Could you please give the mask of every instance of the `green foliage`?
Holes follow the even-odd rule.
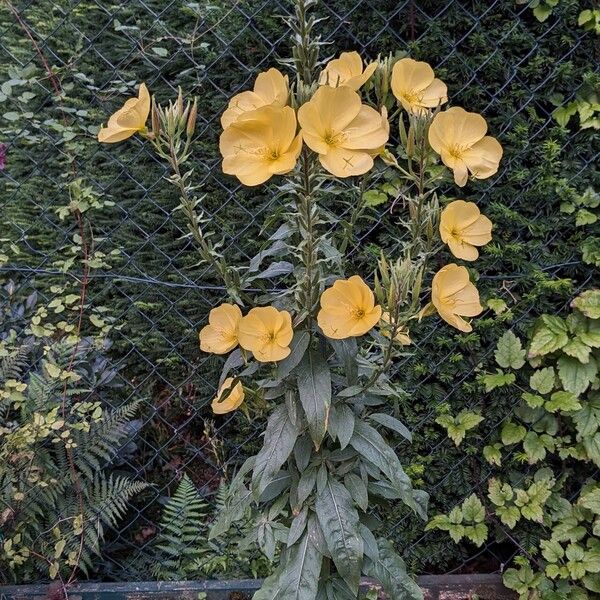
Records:
[[[599,290],[588,290],[572,300],[573,311],[566,316],[542,315],[534,325],[528,345],[529,367],[522,360],[522,342],[513,334],[504,334],[499,340],[495,356],[498,363],[516,370],[518,379],[506,392],[521,390],[521,400],[515,410],[514,418],[503,424],[499,439],[485,448],[484,455],[489,463],[504,470],[505,475],[488,481],[488,523],[498,522],[512,531],[508,539],[528,539],[527,543],[520,545],[522,553],[504,574],[504,583],[524,600],[533,597],[549,600],[561,597],[591,599],[599,593],[600,553],[600,485],[597,479],[597,469],[600,464],[600,405],[598,369],[600,358],[600,315],[597,310]],[[463,529],[465,503],[448,513],[435,516],[427,527],[446,530],[456,542],[465,537],[480,544],[487,538],[469,537]],[[524,464],[537,465],[543,466],[532,473],[522,469]],[[542,556],[532,564],[531,558],[537,554]],[[527,521],[540,526],[531,528]],[[502,535],[500,526],[496,535]]]
[[[462,410],[455,417],[445,411],[436,418],[436,422],[446,429],[448,435],[458,447],[460,445],[468,431],[476,427],[484,419],[480,414],[466,410]],[[448,406],[442,408],[448,409]]]
[[[474,494],[465,499],[461,506],[457,506],[447,515],[435,515],[426,526],[426,530],[437,529],[447,531],[452,539],[457,543],[464,538],[479,546],[483,545],[487,538],[488,534],[488,526],[484,523],[485,517],[485,508],[477,496]]]
[[[173,496],[168,501],[163,510],[159,524],[159,534],[155,540],[154,551],[154,564],[153,575],[160,580],[185,580],[193,577],[197,570],[197,563],[202,561],[207,552],[201,543],[206,531],[206,518],[208,505],[202,501],[192,481],[186,475],[181,480]]]
[[[71,157],[77,157],[77,168],[115,207],[94,216],[94,230],[103,238],[98,247],[109,256],[113,248],[124,248],[126,256],[113,256],[103,286],[94,289],[92,304],[110,307],[109,315],[119,317],[110,354],[125,362],[124,374],[130,382],[145,382],[149,363],[156,368],[151,401],[163,402],[163,380],[169,381],[169,412],[158,415],[175,425],[184,440],[203,429],[201,415],[216,386],[220,360],[198,361],[197,330],[181,322],[202,323],[219,294],[193,288],[193,283],[215,284],[208,272],[198,277],[197,257],[185,239],[176,239],[165,214],[174,207],[171,190],[152,160],[140,152],[133,162],[122,147],[111,148],[114,162],[92,137],[98,125],[139,80],[148,80],[161,100],[177,85],[201,95],[201,118],[216,126],[204,129],[200,148],[190,161],[198,173],[207,174],[205,207],[228,240],[228,259],[251,254],[262,241],[258,224],[249,223],[248,212],[272,211],[274,205],[261,192],[239,190],[224,211],[227,184],[221,175],[205,172],[204,156],[217,156],[218,117],[225,104],[223,93],[236,91],[242,82],[239,56],[249,70],[262,70],[266,54],[286,55],[288,42],[271,6],[248,0],[241,11],[224,2],[172,4],[167,10],[159,0],[119,4],[117,19],[109,12],[112,6],[84,0],[67,17],[55,1],[43,0],[19,7],[28,24],[43,40],[47,58],[65,90],[61,106],[55,98],[43,67],[32,59],[32,47],[3,4],[0,13],[8,24],[2,42],[0,68],[2,88],[0,114],[16,112],[0,122],[0,136],[10,144],[2,205],[5,224],[0,249],[13,267],[29,268],[40,264],[75,233],[54,213]],[[420,343],[398,362],[398,377],[411,394],[392,401],[396,416],[414,430],[411,448],[391,429],[388,434],[395,444],[403,444],[406,471],[426,489],[433,489],[433,512],[447,512],[471,492],[476,465],[461,458],[479,454],[483,441],[503,422],[520,394],[509,382],[516,375],[507,371],[485,399],[477,436],[467,436],[458,449],[434,421],[431,408],[448,401],[454,415],[484,394],[471,380],[473,368],[493,373],[496,364],[487,351],[509,327],[523,338],[536,313],[554,313],[590,275],[590,268],[578,259],[600,254],[593,225],[575,227],[575,217],[560,212],[562,201],[581,196],[589,186],[598,189],[598,171],[587,161],[598,140],[594,129],[580,130],[574,118],[564,128],[546,118],[558,93],[567,104],[580,89],[595,53],[595,36],[575,26],[582,9],[590,5],[576,0],[561,0],[546,23],[540,24],[530,11],[518,12],[500,2],[449,3],[441,17],[427,21],[440,10],[438,0],[419,1],[420,18],[411,24],[409,6],[383,2],[374,12],[365,1],[336,0],[336,12],[351,15],[359,27],[341,27],[329,9],[322,9],[324,37],[332,41],[331,54],[360,44],[369,58],[408,46],[415,58],[441,66],[437,73],[446,82],[477,81],[478,86],[451,86],[456,104],[485,114],[491,131],[500,132],[506,155],[493,188],[484,182],[475,186],[473,198],[482,198],[482,210],[494,221],[494,241],[482,252],[479,287],[483,304],[491,308],[469,336],[459,336],[429,319],[414,327]],[[410,570],[441,572],[461,565],[473,554],[470,542],[457,547],[444,534],[432,531],[422,540],[422,524],[399,503],[389,502],[381,510],[385,523],[403,523],[389,534],[399,547],[412,547],[406,558]],[[388,204],[368,209],[355,229],[360,243],[351,248],[358,269],[396,242],[402,202],[389,187]],[[171,462],[197,460],[196,443],[168,443],[170,436],[152,422],[139,433],[136,457],[150,466],[144,477],[163,486],[171,479]],[[262,415],[259,410],[250,421],[240,417],[218,423],[224,453],[234,465],[246,459],[235,450],[253,435]],[[132,578],[130,562],[118,548],[117,560],[97,561],[93,569],[101,576]],[[38,282],[40,293],[56,295],[49,287],[65,283],[48,275]],[[174,34],[158,41],[155,14],[160,9],[160,27]],[[502,453],[507,475],[514,465],[510,453]],[[142,514],[150,521],[159,511],[153,503]],[[190,422],[188,398],[201,413]],[[178,211],[171,218],[184,231],[183,217]],[[63,302],[63,316],[78,308]],[[106,68],[106,59],[118,66],[118,73]],[[504,558],[502,547],[494,546],[494,553]],[[227,569],[239,568],[230,556]],[[55,320],[51,308],[42,319]],[[245,13],[255,15],[248,28]],[[456,197],[456,190],[449,186],[448,197]],[[111,283],[110,272],[122,278]],[[271,50],[271,40],[283,40]],[[430,452],[443,443],[443,452]],[[580,470],[572,480],[586,476]],[[94,40],[90,51],[85,40]]]
[[[129,499],[143,490],[148,484],[134,481],[124,474],[115,472],[112,465],[130,434],[129,427],[139,401],[112,407],[110,389],[117,374],[95,348],[92,338],[73,340],[69,334],[47,337],[34,333],[29,320],[39,315],[34,293],[20,304],[18,291],[10,284],[3,289],[0,311],[5,318],[0,336],[0,493],[2,539],[0,543],[0,581],[20,582],[41,577],[68,577],[71,572],[88,573],[100,554],[105,536],[127,513]]]

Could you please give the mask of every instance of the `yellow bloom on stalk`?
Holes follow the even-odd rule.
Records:
[[[211,310],[209,314],[209,324],[202,328],[199,334],[200,347],[202,351],[217,354],[224,354],[229,352],[235,348],[238,344],[238,331],[239,323],[242,318],[242,314],[240,308],[236,305],[226,303]]]
[[[461,317],[473,317],[484,311],[479,301],[479,294],[475,286],[470,282],[467,268],[452,263],[439,270],[434,277],[432,283],[432,302],[441,318],[454,327],[463,332],[472,332],[472,326]]]
[[[227,377],[219,389],[216,397],[212,400],[211,407],[214,414],[225,414],[236,410],[242,403],[245,396],[242,384],[239,382],[232,387],[234,379],[233,377]]]
[[[271,67],[268,71],[260,73],[257,77],[253,91],[245,91],[234,96],[230,101],[228,107],[221,117],[221,123],[224,130],[233,123],[244,113],[255,110],[263,106],[270,105],[278,107],[283,107],[287,105],[289,93],[288,77],[283,75],[280,71]]]
[[[435,78],[434,71],[428,63],[414,60],[410,58],[404,58],[395,63],[392,71],[391,88],[394,95],[406,111],[418,115],[431,108],[435,108],[447,102],[447,86],[439,79]]]
[[[476,246],[482,246],[491,241],[492,222],[485,216],[481,214],[479,209],[475,203],[462,200],[456,200],[447,205],[443,210],[441,214],[439,229],[442,241],[448,245],[450,250],[455,257],[469,261],[477,260],[479,253]]]
[[[351,52],[343,52],[339,58],[331,60],[321,73],[319,80],[319,85],[327,85],[331,87],[346,86],[355,91],[361,88],[372,75],[377,67],[377,63],[371,63],[363,69],[363,62],[357,51]]]
[[[301,106],[298,112],[298,117],[304,142],[314,151],[318,153],[321,164],[329,172],[338,177],[345,177],[364,174],[373,167],[373,157],[388,140],[389,132],[386,111],[381,114],[374,109],[361,103],[359,95],[349,87],[343,86],[335,88],[323,85],[316,92],[310,101]]]
[[[290,313],[286,311],[280,311],[270,306],[253,308],[241,321],[239,327],[239,342],[242,348],[253,353],[256,360],[260,362],[270,362],[279,361],[287,357],[291,352],[289,345],[293,336],[292,322]]]
[[[503,152],[502,146],[495,138],[486,135],[487,131],[487,123],[480,114],[468,112],[459,107],[453,107],[445,111],[438,113],[434,118],[430,126],[428,136],[429,142],[434,151],[440,155],[444,164],[454,171],[454,179],[457,185],[462,187],[466,184],[469,172],[477,179],[484,179],[493,175],[497,172]]]
[[[290,107],[265,106],[243,114],[220,135],[220,150],[223,157],[223,173],[234,175],[245,185],[252,186],[262,184],[273,176],[288,173],[294,168],[302,146],[302,136],[296,133],[297,123],[294,110]]]
[[[321,308],[317,316],[318,324],[326,336],[333,339],[344,339],[365,334],[378,323],[382,315],[381,306],[375,304],[374,294],[360,276],[355,275],[346,280],[338,280],[332,286],[323,292],[320,300]]]
[[[393,325],[391,321],[389,312],[383,312],[380,320],[381,334],[389,338],[393,329]],[[407,345],[411,345],[412,341],[409,335],[408,327],[402,326],[397,329],[394,339],[396,341],[403,346]]]
[[[146,123],[150,110],[151,101],[149,91],[143,82],[139,88],[138,97],[128,99],[123,106],[110,117],[106,127],[101,127],[98,133],[98,141],[105,143],[115,143],[126,139],[141,131],[145,131],[146,127]]]

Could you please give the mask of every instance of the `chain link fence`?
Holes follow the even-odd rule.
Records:
[[[139,565],[155,535],[162,505],[185,472],[210,504],[223,478],[229,477],[258,443],[262,422],[248,423],[238,415],[214,419],[209,412],[221,360],[200,354],[196,335],[211,308],[223,301],[226,294],[207,267],[199,262],[182,216],[172,212],[177,200],[166,180],[167,170],[138,138],[113,147],[96,143],[94,130],[143,80],[160,101],[176,96],[178,86],[200,99],[193,164],[206,218],[224,242],[222,250],[230,263],[246,263],[261,245],[263,224],[281,205],[264,186],[249,191],[221,173],[218,149],[219,117],[233,94],[252,87],[256,74],[290,55],[290,37],[281,17],[293,14],[293,4],[284,0],[216,0],[210,3],[181,0],[42,0],[5,2],[0,9],[1,104],[0,141],[7,144],[8,163],[0,179],[4,237],[23,249],[1,267],[2,276],[35,287],[48,303],[54,298],[52,286],[64,279],[56,259],[71,242],[77,224],[57,218],[56,207],[67,204],[65,184],[77,177],[113,203],[93,216],[94,251],[110,256],[110,268],[101,267],[91,272],[86,305],[109,307],[114,324],[110,357],[118,369],[123,398],[143,398],[127,452],[120,455],[121,468],[155,485],[131,501],[126,517],[110,535],[100,576],[124,580],[140,579]],[[325,56],[353,49],[372,59],[390,52],[405,52],[430,63],[448,86],[453,103],[484,114],[506,151],[499,175],[468,190],[497,222],[498,240],[477,266],[483,296],[502,298],[515,310],[511,326],[523,333],[539,312],[560,309],[576,291],[590,285],[594,274],[582,263],[577,241],[565,245],[564,230],[546,226],[550,213],[543,198],[553,192],[547,180],[559,170],[565,184],[581,190],[594,182],[599,140],[592,132],[557,128],[552,100],[559,93],[564,104],[577,96],[598,52],[596,38],[575,24],[580,2],[564,0],[547,21],[539,23],[528,6],[507,0],[482,1],[388,0],[338,0],[317,5]],[[474,384],[477,374],[491,366],[499,330],[490,325],[474,338],[459,341],[439,320],[431,319],[415,328],[411,350],[395,366],[397,377],[406,379],[406,404],[397,408],[416,434],[413,446],[398,442],[398,451],[419,485],[432,495],[432,513],[447,510],[473,492],[481,492],[492,471],[480,452],[511,413],[511,405],[484,403]],[[401,507],[391,505],[384,516],[390,534],[418,573],[497,571],[519,551],[519,545],[497,537],[479,549],[467,543],[455,546],[440,532],[423,533],[423,525]],[[360,224],[350,258],[367,269],[381,246],[391,253],[397,245],[398,207],[389,203]],[[456,449],[435,421],[438,407],[447,402],[454,410],[482,407],[486,419],[467,450]],[[534,274],[552,279],[570,278],[574,284],[568,294],[548,292],[543,301],[528,296]],[[75,286],[82,273],[69,272]]]

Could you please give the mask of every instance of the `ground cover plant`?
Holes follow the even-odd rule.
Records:
[[[203,157],[218,157],[219,117],[233,93],[251,87],[256,74],[290,52],[284,24],[258,3],[164,6],[160,3],[80,3],[77,8],[41,2],[28,6],[13,3],[50,66],[53,77],[7,3],[2,5],[2,79],[0,142],[7,144],[1,203],[9,226],[3,234],[3,277],[19,281],[37,273],[36,286],[52,300],[60,269],[48,258],[59,248],[69,246],[74,217],[61,222],[54,208],[65,203],[65,182],[83,175],[87,185],[115,203],[94,216],[95,249],[107,255],[120,248],[90,287],[90,305],[110,307],[101,317],[111,316],[120,328],[111,332],[114,342],[108,353],[124,374],[125,389],[142,391],[137,416],[143,424],[130,465],[143,480],[157,485],[144,492],[124,527],[108,542],[93,569],[101,578],[140,579],[151,576],[137,559],[149,552],[167,495],[174,494],[182,473],[187,472],[210,506],[221,478],[228,479],[245,458],[237,448],[245,442],[250,454],[261,448],[255,432],[266,412],[258,410],[251,421],[242,416],[209,418],[220,360],[199,355],[196,333],[223,295],[210,271],[197,268],[198,257],[187,237],[185,216],[175,208],[171,189],[145,146],[99,149],[95,139],[98,124],[144,79],[161,101],[175,95],[177,83],[201,100],[196,134],[203,149],[187,162],[203,175],[210,218],[228,238],[226,245],[231,262],[252,257],[265,239],[247,215],[264,215],[278,206],[265,196],[236,186]],[[473,373],[495,371],[494,346],[509,326],[524,341],[537,314],[555,314],[595,277],[592,267],[597,260],[597,227],[580,209],[595,213],[593,193],[597,172],[590,168],[597,154],[597,135],[592,127],[581,131],[580,114],[565,122],[552,114],[579,97],[589,99],[598,82],[591,60],[598,46],[593,33],[576,24],[586,3],[562,0],[543,23],[527,7],[505,2],[439,3],[381,3],[375,12],[368,2],[336,3],[335,12],[325,4],[317,7],[323,39],[333,42],[330,55],[357,48],[369,58],[403,48],[415,59],[428,61],[450,86],[453,101],[483,114],[505,149],[504,161],[493,185],[470,183],[482,211],[495,223],[494,240],[483,249],[477,262],[477,286],[487,310],[475,323],[474,332],[457,337],[430,319],[414,325],[413,338],[420,340],[395,361],[406,383],[407,401],[398,402],[395,412],[414,432],[410,448],[399,436],[406,470],[417,486],[431,492],[431,514],[446,514],[492,474],[480,451],[511,412],[514,402],[494,389],[488,395]],[[394,502],[383,510],[397,548],[405,548],[409,568],[418,572],[443,572],[453,569],[491,571],[508,561],[517,547],[509,538],[490,538],[480,550],[464,539],[458,547],[442,532],[422,533],[423,524]],[[373,188],[363,212],[353,225],[359,243],[348,243],[357,272],[369,272],[382,249],[394,249],[399,214],[398,183],[392,178]],[[483,415],[485,420],[466,430],[459,448],[448,436],[449,415],[454,423],[462,411]],[[340,223],[351,223],[351,215],[342,210]],[[448,181],[448,199],[458,197]]]

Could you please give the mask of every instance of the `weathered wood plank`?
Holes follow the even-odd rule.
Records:
[[[84,583],[70,586],[68,590],[68,600],[198,600],[202,598],[209,600],[250,600],[253,594],[261,585],[260,580],[234,580],[230,581],[150,582],[122,583]],[[514,600],[517,596],[502,586],[501,575],[446,575],[422,576],[418,580],[427,600],[466,600],[475,595],[482,600]],[[47,600],[50,587],[46,585],[22,585],[18,586],[0,586],[0,600]],[[363,580],[363,587],[378,587],[368,580]]]

